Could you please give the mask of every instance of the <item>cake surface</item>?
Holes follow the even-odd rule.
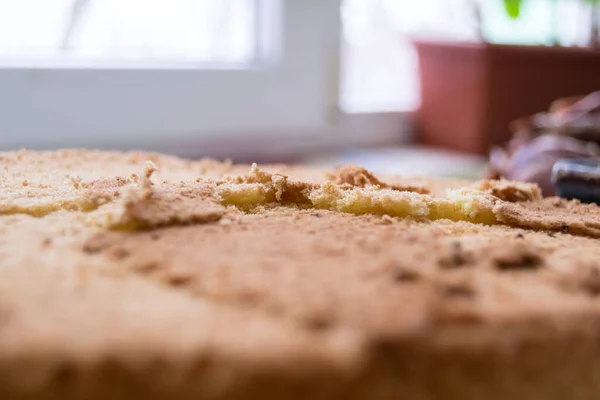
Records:
[[[600,207],[551,198],[542,199],[534,186],[503,181],[459,182],[374,176],[358,166],[324,172],[280,165],[259,167],[187,160],[147,153],[117,153],[70,150],[53,152],[14,152],[1,154],[0,229],[0,398],[289,399],[598,399],[600,393]]]

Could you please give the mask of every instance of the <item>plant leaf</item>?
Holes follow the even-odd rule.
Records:
[[[520,16],[521,6],[523,2],[523,0],[504,0],[504,6],[508,16],[514,19],[518,18]],[[592,1],[597,1],[595,0],[589,0]]]

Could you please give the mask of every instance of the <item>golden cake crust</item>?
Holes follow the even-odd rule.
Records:
[[[599,397],[600,251],[597,240],[598,207],[555,199],[537,199],[535,190],[502,182],[455,182],[371,176],[358,167],[326,172],[286,166],[267,166],[256,169],[204,160],[193,162],[156,154],[75,151],[4,153],[0,206],[0,398],[180,398],[223,399],[270,398],[419,399],[593,399]],[[384,196],[382,201],[404,201],[406,196],[429,205],[448,200],[447,187],[477,197],[495,216],[495,225],[443,219],[431,221],[435,214],[405,218],[367,213],[359,215],[318,208],[310,197],[329,184],[343,196]],[[222,188],[236,191],[265,186],[274,198],[249,208],[223,204]]]

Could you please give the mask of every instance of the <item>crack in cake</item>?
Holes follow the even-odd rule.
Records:
[[[468,182],[375,176],[361,167],[348,166],[335,171],[320,171],[281,165],[247,166],[203,160],[193,162],[159,154],[72,151],[3,153],[0,200],[0,398],[73,399],[137,398],[152,399],[495,399],[594,399],[600,397],[600,317],[600,207],[554,198],[542,198],[536,185],[503,181]]]

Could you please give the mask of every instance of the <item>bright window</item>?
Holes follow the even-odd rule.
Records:
[[[461,39],[473,37],[473,28],[467,8],[455,6],[464,0],[183,0],[0,0],[0,104],[5,104],[0,121],[0,147],[77,145],[100,147],[148,147],[175,152],[164,143],[215,143],[225,149],[241,139],[247,144],[255,137],[266,137],[265,143],[321,142],[325,136],[331,145],[347,145],[355,139],[362,143],[403,140],[407,129],[403,113],[418,107],[418,76],[416,55],[409,38],[412,33],[434,30],[438,34]]]
[[[355,129],[357,138],[370,140],[378,134],[365,135],[365,130],[375,132],[378,119],[361,119],[358,124],[349,123],[339,111],[340,0],[49,0],[0,0],[0,148],[69,146],[144,148],[181,153],[213,153],[216,148],[224,154],[247,151],[266,150],[309,143],[337,145],[351,141],[346,129]],[[385,119],[381,129],[388,138],[400,129],[394,120]]]
[[[259,55],[260,39],[258,25],[274,21],[259,21],[259,9],[267,4],[253,0],[20,0],[0,0],[0,56],[3,60],[22,61],[39,61],[49,63],[66,63],[70,61],[91,61],[107,63],[138,62],[178,62],[240,64],[256,61]]]
[[[429,36],[442,37],[446,40],[474,40],[476,31],[473,16],[468,6],[468,0],[344,0],[342,12],[344,30],[343,53],[343,64],[341,107],[348,112],[409,111],[417,109],[419,102],[419,90],[416,52],[411,42],[411,37]]]
[[[0,148],[23,146],[36,147],[82,146],[105,147],[141,147],[180,152],[201,142],[204,149],[218,147],[228,154],[239,148],[241,152],[254,143],[270,149],[314,143],[331,146],[403,140],[407,137],[406,111],[415,110],[419,102],[417,58],[411,42],[413,36],[449,40],[479,40],[473,5],[479,0],[45,0],[0,0]],[[554,31],[566,45],[585,42],[578,32],[587,32],[585,13],[575,0],[529,0],[519,21],[509,20],[503,12],[501,0],[481,0],[484,37],[493,42],[550,43]],[[557,30],[549,29],[560,14]],[[168,147],[176,142],[180,148]]]
[[[510,19],[505,12],[503,0],[345,0],[342,7],[343,29],[343,63],[341,107],[348,112],[409,111],[418,107],[419,96],[417,59],[411,38],[422,38],[447,41],[465,41],[474,42],[480,40],[476,14],[476,5],[480,5],[481,17],[481,32],[486,40],[492,43],[538,45],[551,45],[558,41],[561,45],[582,46],[589,41],[590,23],[590,4],[579,0],[525,0],[519,19]]]

